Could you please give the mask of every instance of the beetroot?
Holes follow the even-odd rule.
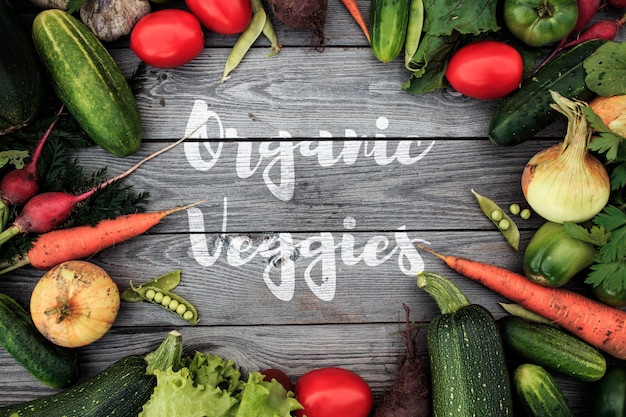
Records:
[[[314,46],[319,48],[323,47],[324,41],[324,29],[326,18],[328,0],[268,0],[269,7],[280,22],[291,28],[299,30],[307,30],[311,32],[314,40]]]
[[[415,326],[410,323],[408,306],[403,305],[406,312],[406,328],[402,333],[405,339],[406,347],[406,353],[401,363],[391,388],[384,395],[381,403],[375,410],[374,417],[430,417],[430,380],[427,355],[421,356],[416,352],[416,339]]]
[[[610,19],[600,20],[592,24],[588,27],[574,40],[566,44],[563,48],[568,48],[589,40],[598,39],[602,39],[611,41],[615,38],[620,30],[626,22],[626,15],[618,19]]]

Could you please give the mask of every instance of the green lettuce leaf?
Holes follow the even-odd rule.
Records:
[[[583,66],[586,71],[585,82],[590,90],[601,96],[609,96],[621,94],[626,94],[626,45],[622,42],[607,42],[599,47],[597,50],[583,61]]]
[[[271,382],[263,381],[263,375],[257,372],[250,372],[246,383],[241,378],[241,373],[232,360],[227,360],[215,355],[196,352],[193,357],[182,358],[180,370],[174,372],[171,367],[166,371],[155,370],[157,384],[149,401],[144,405],[139,417],[289,417],[292,411],[303,408],[295,399],[293,393],[286,391],[275,379]]]

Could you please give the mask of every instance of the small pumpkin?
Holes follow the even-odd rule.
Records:
[[[34,288],[31,296],[30,307],[31,316],[36,327],[44,336],[57,345],[72,348],[80,347],[93,343],[104,335],[112,326],[117,316],[120,305],[120,294],[117,285],[104,269],[90,262],[74,260],[62,263],[54,267],[43,275]]]

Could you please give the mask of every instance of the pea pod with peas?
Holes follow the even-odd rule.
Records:
[[[484,213],[500,231],[510,245],[516,250],[519,248],[520,234],[518,227],[511,217],[496,203],[492,200],[479,194],[472,189],[471,191],[477,199],[479,206]]]
[[[147,301],[157,305],[193,324],[198,323],[198,312],[194,305],[183,297],[171,291],[180,283],[180,271],[176,270],[135,287],[131,282],[130,287],[122,293],[121,298],[125,301],[133,302],[142,301]]]

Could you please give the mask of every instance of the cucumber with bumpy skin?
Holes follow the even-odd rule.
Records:
[[[75,351],[57,346],[44,337],[36,328],[28,311],[24,308],[13,298],[0,293],[0,343],[12,357],[30,373],[43,383],[54,388],[66,388],[72,385],[78,379],[79,373],[78,357]]]
[[[371,48],[374,55],[380,62],[387,63],[393,61],[401,52],[405,44],[409,16],[410,0],[372,0],[370,9],[371,19],[370,30]]]
[[[524,406],[532,417],[574,417],[566,397],[552,376],[543,368],[535,364],[525,363],[517,367],[513,374],[513,380],[515,388]]]
[[[605,375],[607,365],[604,356],[594,347],[554,326],[547,324],[529,321],[513,316],[503,316],[499,321],[502,338],[506,347],[531,362],[556,372],[584,381],[597,381]]]
[[[122,157],[127,156],[137,151],[141,145],[142,129],[140,115],[135,98],[128,83],[117,64],[104,46],[88,28],[76,18],[59,9],[49,9],[41,12],[34,18],[32,32],[36,49],[51,77],[54,90],[58,97],[93,141],[111,154]]]
[[[607,41],[601,40],[592,40],[580,44],[563,53],[540,69],[532,76],[524,80],[519,89],[513,93],[500,103],[492,117],[489,127],[489,138],[493,143],[503,146],[512,146],[517,145],[530,139],[550,124],[557,120],[560,114],[549,106],[553,101],[550,90],[556,91],[565,97],[571,99],[588,100],[594,95],[592,91],[588,89],[585,83],[586,72],[583,66],[583,61]]]
[[[150,398],[156,385],[155,369],[164,371],[169,367],[178,368],[182,352],[182,336],[177,331],[171,331],[158,348],[145,356],[133,355],[122,358],[95,376],[66,390],[46,397],[42,397],[31,401],[0,408],[0,417],[136,417],[141,411],[143,406]]]
[[[0,135],[8,133],[26,125],[36,116],[43,102],[44,94],[44,76],[38,58],[31,41],[24,28],[20,25],[12,7],[6,0],[0,0]]]

